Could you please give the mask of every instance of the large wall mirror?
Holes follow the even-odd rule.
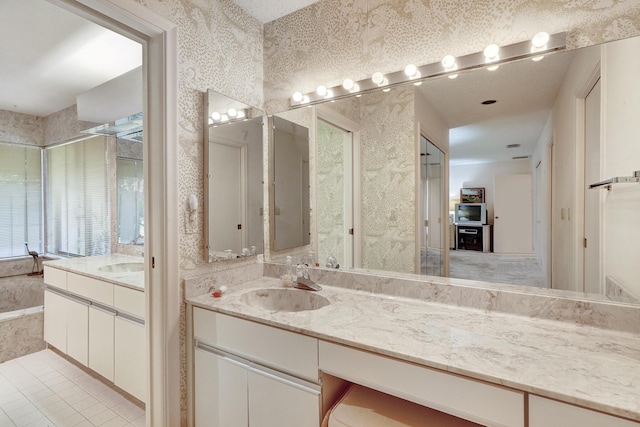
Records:
[[[640,218],[640,187],[637,183],[615,185],[609,189],[589,189],[589,185],[607,178],[631,175],[640,168],[640,145],[633,142],[640,129],[640,122],[634,119],[640,112],[640,62],[634,52],[640,50],[640,37],[585,48],[549,54],[539,61],[528,59],[503,64],[496,70],[479,69],[459,74],[455,80],[444,77],[426,80],[421,86],[405,85],[300,109],[314,112],[311,158],[312,228],[311,244],[322,266],[329,251],[340,256],[339,263],[343,266],[404,273],[424,273],[422,257],[431,245],[442,254],[437,275],[446,275],[448,268],[454,277],[572,291],[576,296],[636,303],[640,300],[640,285],[631,270],[638,253],[632,245],[640,236],[633,226]],[[478,263],[484,265],[471,276],[457,275],[468,251],[454,251],[456,234],[448,222],[462,187],[485,188],[489,224],[493,224],[493,248]],[[512,203],[508,212],[498,205],[495,183],[504,177],[529,175],[529,184],[517,189],[530,203]],[[426,223],[421,212],[431,211],[421,176],[423,156],[443,178],[433,180],[432,195],[441,192],[441,205]],[[534,284],[530,277],[504,274],[523,257],[536,264],[541,274]],[[505,234],[524,241],[524,250],[501,246],[500,237]],[[421,151],[421,137],[438,149],[429,153]],[[353,246],[345,245],[345,231],[355,233]],[[347,139],[357,140],[357,149],[344,149]],[[428,243],[428,224],[434,240],[442,243]],[[513,214],[511,229],[503,223]],[[355,202],[357,206],[344,207],[347,199]],[[350,174],[350,185],[342,185]]]
[[[205,222],[207,249],[206,254],[208,261],[220,260],[264,253],[263,236],[264,232],[263,217],[263,115],[261,111],[213,91],[209,90],[205,97],[205,130]]]

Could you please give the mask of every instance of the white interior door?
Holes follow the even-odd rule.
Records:
[[[601,293],[601,276],[600,231],[601,191],[588,189],[588,184],[601,181],[600,155],[600,110],[601,100],[600,81],[599,79],[585,99],[585,178],[584,197],[584,261],[583,265],[584,271],[584,291],[590,293]]]
[[[533,216],[532,193],[532,180],[530,174],[513,174],[509,175],[494,175],[494,224],[493,228],[494,252],[499,253],[528,254],[532,253],[532,222]]]
[[[210,146],[210,163],[211,167],[210,186],[209,208],[210,240],[209,245],[212,250],[223,250],[230,249],[235,253],[240,253],[243,246],[243,234],[244,228],[242,202],[244,196],[243,185],[243,169],[242,165],[243,157],[241,147],[233,146],[212,142]]]

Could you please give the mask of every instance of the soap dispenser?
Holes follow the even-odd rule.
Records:
[[[285,274],[281,276],[282,285],[285,287],[292,287],[296,280],[296,276],[292,262],[292,256],[286,256]]]

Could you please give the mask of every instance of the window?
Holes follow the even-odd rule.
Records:
[[[109,206],[109,173],[106,137],[98,136],[46,149],[47,171],[47,197],[46,202],[47,224],[47,252],[57,254],[71,256],[88,256],[108,254],[111,248]]]
[[[41,253],[43,249],[42,212],[42,200],[41,147],[0,144],[0,258],[22,256],[27,255],[25,242],[29,244],[29,249]]]

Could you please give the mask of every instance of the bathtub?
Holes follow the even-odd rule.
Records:
[[[0,263],[0,275],[20,272],[26,269],[22,267],[27,265],[26,272],[16,275],[9,275],[5,277],[0,277],[0,363],[9,360],[44,349],[46,345],[43,339],[43,331],[44,317],[43,306],[45,285],[42,276],[27,276],[26,273],[31,271],[31,264],[20,260],[5,260]]]

